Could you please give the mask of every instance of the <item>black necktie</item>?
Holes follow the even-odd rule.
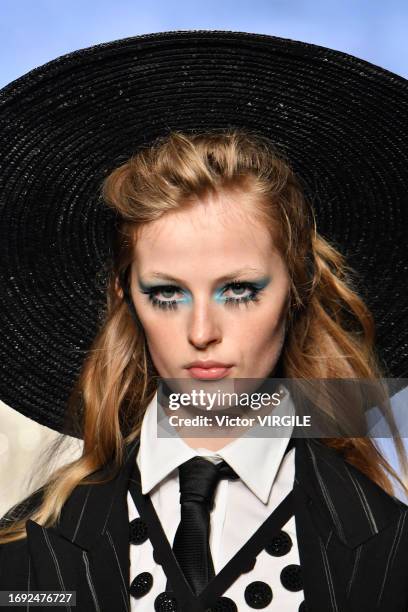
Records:
[[[173,552],[182,570],[194,593],[198,595],[215,575],[209,544],[210,512],[213,506],[216,487],[222,478],[235,479],[240,478],[225,461],[215,464],[205,458],[196,456],[179,466],[180,502],[181,519],[173,541]],[[171,586],[168,582],[166,590],[171,590]]]

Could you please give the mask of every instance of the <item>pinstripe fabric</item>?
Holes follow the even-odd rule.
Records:
[[[407,506],[389,496],[353,467],[346,464],[338,454],[317,441],[297,440],[295,458],[295,518],[307,606],[313,612],[408,612],[408,535]],[[34,589],[59,590],[63,587],[77,592],[76,612],[129,612],[129,555],[127,493],[129,475],[139,447],[137,442],[128,449],[128,458],[120,472],[106,484],[77,487],[65,505],[59,526],[47,529],[33,521],[27,521],[28,539],[0,546],[0,590]],[[109,465],[101,473],[109,474]],[[9,512],[3,522],[15,514]]]
[[[88,583],[93,599],[95,610],[98,612],[100,612],[101,609],[99,603],[98,597],[94,586],[90,569],[88,557],[86,551],[82,551],[84,552],[82,553],[85,566],[86,570],[86,574]]]

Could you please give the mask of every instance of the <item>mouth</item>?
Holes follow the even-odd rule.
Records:
[[[192,378],[208,380],[216,379],[220,379],[226,377],[231,370],[233,366],[228,364],[224,364],[211,362],[203,362],[201,363],[197,362],[187,367],[187,370]]]

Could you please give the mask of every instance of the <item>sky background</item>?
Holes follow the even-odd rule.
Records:
[[[133,0],[0,0],[0,87],[31,69],[67,52],[102,42],[150,32],[185,29],[222,29],[264,33],[311,42],[350,53],[408,78],[408,0],[286,0],[151,0],[144,2]]]
[[[350,53],[408,78],[408,0],[284,0],[150,0],[146,2],[131,0],[0,0],[0,88],[29,70],[65,53],[106,41],[152,32],[186,29],[217,29],[265,33],[310,42]],[[392,463],[397,466],[390,450],[389,440],[384,443]]]

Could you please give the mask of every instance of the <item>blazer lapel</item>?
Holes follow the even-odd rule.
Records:
[[[298,439],[296,443],[295,496],[295,516],[300,560],[303,574],[305,599],[308,608],[316,611],[351,612],[354,608],[349,598],[363,545],[398,519],[400,512],[398,504],[381,489],[344,460],[336,451],[315,440]],[[380,581],[381,577],[372,576],[373,580]],[[367,585],[361,585],[361,589],[368,591]],[[366,602],[370,598],[367,592]]]
[[[139,444],[139,438],[125,449],[126,456],[124,465],[117,475],[105,483],[96,485],[90,484],[76,487],[64,506],[59,524],[55,527],[44,527],[31,520],[27,521],[27,537],[31,567],[31,590],[76,590],[76,605],[72,612],[95,612],[130,611],[129,588],[129,523],[127,501],[128,482]],[[109,474],[110,466],[93,475],[100,481]]]

